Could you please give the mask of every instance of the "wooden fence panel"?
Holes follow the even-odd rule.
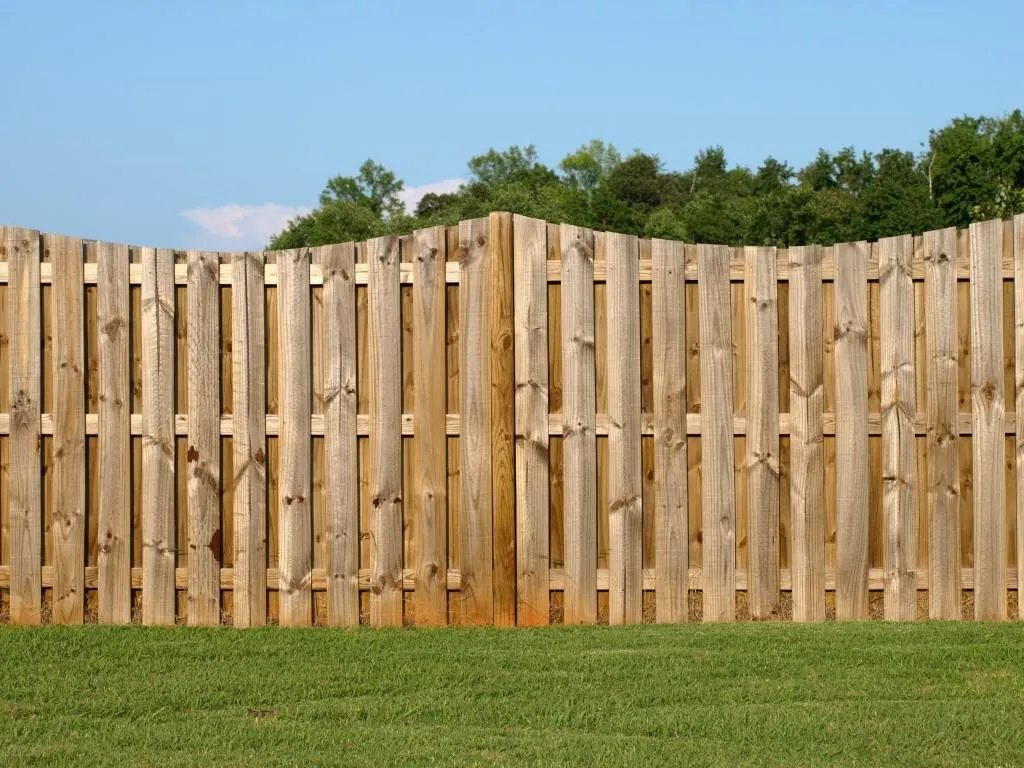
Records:
[[[1016,426],[1015,455],[1016,463],[1016,564],[1018,583],[1018,605],[1020,600],[1021,584],[1024,579],[1024,214],[1020,214],[1013,218],[1013,249],[1015,313],[1015,400]]]
[[[516,606],[516,544],[514,458],[514,388],[513,267],[512,216],[507,213],[491,213],[489,217],[488,290],[488,311],[491,453],[493,584],[494,623],[501,627],[515,626]]]
[[[781,610],[780,589],[779,497],[780,489],[779,380],[777,277],[777,251],[773,248],[745,248],[746,341],[747,417],[746,455],[749,513],[749,549],[748,560],[750,608],[752,618],[763,619],[778,616]]]
[[[265,313],[264,262],[262,253],[245,253],[234,256],[232,278],[233,432],[232,437],[234,486],[233,621],[235,627],[252,627],[265,625],[267,618],[267,551],[266,506],[267,491]]]
[[[84,573],[86,505],[85,422],[85,370],[84,269],[82,240],[75,238],[47,236],[44,243],[50,251],[54,271],[53,354],[53,367],[55,382],[53,474],[53,525],[55,544],[52,622],[64,624],[82,623],[84,619],[85,592]]]
[[[656,617],[659,622],[683,622],[688,620],[689,567],[688,504],[687,493],[686,352],[684,247],[682,243],[654,239],[652,246],[652,319],[655,458],[655,531]]]
[[[221,564],[220,481],[219,321],[219,257],[215,252],[190,252],[188,259],[188,451],[187,455],[188,535],[188,623],[194,625],[216,625],[220,623],[220,568]]]
[[[142,557],[143,565],[142,622],[147,625],[175,623],[175,592],[176,538],[175,517],[174,343],[175,339],[174,253],[165,249],[144,248],[141,253],[142,265],[142,396],[143,400],[142,487]]]
[[[513,220],[515,363],[515,467],[517,534],[517,622],[524,627],[549,624],[550,599],[549,584],[549,524],[550,484],[548,409],[549,405],[548,338],[547,227],[545,222],[516,215]]]
[[[885,593],[884,611],[887,619],[912,621],[916,616],[916,566],[917,562],[916,459],[913,422],[917,409],[914,339],[914,296],[912,278],[912,237],[910,235],[879,240],[879,266],[881,301],[881,403],[883,454],[882,474]]]
[[[563,365],[563,490],[565,586],[564,597],[565,624],[594,624],[597,616],[597,501],[596,410],[596,378],[593,274],[594,270],[594,235],[590,230],[564,224],[560,229],[561,271],[561,341]]]
[[[815,246],[789,248],[790,290],[789,336],[791,370],[790,403],[791,464],[792,564],[793,617],[795,621],[823,620],[825,615],[823,412],[822,287],[821,249]]]
[[[704,621],[727,621],[736,618],[736,519],[734,477],[732,347],[731,306],[729,276],[729,249],[721,246],[701,246],[698,255],[702,405],[701,428],[703,471],[703,553],[702,564]]]
[[[41,334],[40,235],[32,230],[9,228],[4,241],[8,259],[9,279],[6,334],[9,341],[9,404],[10,408],[8,486],[9,498],[10,614],[12,623],[38,625],[41,621],[42,585],[41,579],[43,518],[41,488],[40,425],[41,410]]]
[[[607,379],[609,472],[608,477],[609,555],[609,623],[614,624],[639,623],[642,619],[642,515],[640,322],[639,255],[637,237],[627,235],[607,234],[606,240],[607,278]]]
[[[957,340],[956,229],[949,229],[924,233],[926,355],[927,367],[927,459],[929,523],[928,527],[929,599],[929,616],[933,619],[956,619],[961,617],[959,496],[960,490],[957,410],[958,406],[957,389],[958,347]]]
[[[1003,469],[1005,458],[1005,408],[1002,363],[1003,351],[1002,222],[997,220],[970,225],[971,347],[971,384],[974,507],[974,583],[975,615],[976,619],[1005,619],[1007,614],[1006,587],[1006,536],[1004,512],[1005,492]]]
[[[417,520],[418,544],[416,565],[415,620],[419,625],[444,625],[447,621],[448,606],[447,583],[448,551],[446,460],[447,453],[445,387],[445,264],[446,246],[444,228],[437,227],[415,231],[412,241],[414,268],[413,308],[415,404],[414,483],[409,500],[409,512]]]

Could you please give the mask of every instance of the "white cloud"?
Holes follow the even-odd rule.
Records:
[[[405,205],[407,211],[410,215],[414,212],[419,201],[428,193],[443,194],[456,192],[467,181],[460,178],[453,178],[430,183],[418,186],[405,187],[398,195]]]
[[[286,206],[275,203],[267,203],[260,205],[249,205],[229,204],[213,208],[197,208],[181,211],[180,215],[190,220],[204,231],[203,235],[192,238],[192,247],[216,250],[239,250],[264,248],[272,236],[283,229],[291,219],[309,212],[310,208]]]

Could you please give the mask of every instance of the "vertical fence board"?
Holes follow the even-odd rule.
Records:
[[[99,328],[98,343],[99,384],[97,460],[98,510],[98,621],[105,624],[128,624],[131,620],[131,508],[130,437],[129,286],[129,256],[128,247],[103,243],[98,246],[97,324]]]
[[[594,236],[591,231],[567,225],[560,227],[561,273],[561,338],[563,366],[563,461],[564,569],[565,573],[564,620],[566,624],[593,624],[597,617],[597,519],[596,386],[593,270],[594,266]]]
[[[1016,424],[1015,448],[1016,468],[1016,564],[1018,584],[1018,606],[1020,602],[1020,596],[1024,589],[1024,214],[1020,214],[1013,218],[1013,247],[1015,314],[1015,402]]]
[[[545,222],[516,215],[513,220],[515,404],[515,441],[517,600],[517,623],[525,626],[546,625],[549,621],[549,505],[550,499],[548,405],[548,326],[547,229]]]
[[[10,411],[8,480],[10,577],[10,615],[12,623],[38,625],[41,621],[42,513],[40,439],[41,358],[42,344],[39,233],[32,230],[10,228],[6,232],[5,244],[8,258],[9,278],[6,334],[9,340],[9,407]]]
[[[487,218],[461,222],[459,229],[460,278],[459,316],[459,359],[461,423],[460,447],[460,523],[462,590],[460,597],[460,617],[463,624],[489,624],[493,621],[492,550],[492,485],[490,379],[488,358],[490,353],[489,322],[489,223]]]
[[[815,246],[789,248],[790,282],[789,306],[791,455],[792,577],[793,618],[797,621],[823,620],[825,616],[824,550],[823,380],[821,248]]]
[[[609,554],[609,623],[614,624],[639,623],[642,619],[642,479],[640,425],[641,409],[639,256],[637,237],[629,235],[607,234],[606,239],[607,287],[607,363],[608,441],[609,470],[608,478]]]
[[[491,438],[493,541],[493,579],[494,623],[499,627],[515,626],[516,542],[514,460],[514,350],[513,305],[514,292],[512,216],[507,213],[490,213],[489,218],[488,313]]]
[[[1003,467],[1005,458],[1004,433],[1005,406],[1002,367],[1003,349],[1002,247],[1003,223],[995,220],[970,225],[971,347],[971,377],[974,519],[974,583],[975,615],[976,619],[1005,619],[1007,614],[1006,587],[1006,535],[1004,514],[1005,494]]]
[[[52,618],[54,623],[69,624],[82,623],[84,616],[84,582],[86,503],[85,426],[85,331],[84,324],[83,245],[81,239],[47,236],[46,241],[51,246],[51,262],[53,266],[53,369],[55,378],[53,488],[53,525],[55,546]]]
[[[687,496],[686,353],[684,248],[682,243],[654,239],[652,246],[652,321],[655,454],[655,527],[656,617],[659,622],[685,622],[688,618],[688,505]]]
[[[447,455],[445,388],[445,280],[446,248],[444,227],[416,230],[412,239],[414,270],[413,305],[413,342],[415,440],[414,445],[414,482],[408,498],[410,516],[416,519],[417,543],[417,559],[414,565],[416,584],[414,596],[415,620],[418,625],[444,625],[447,621],[447,533]]]
[[[399,261],[399,240],[394,237],[382,237],[366,242],[368,266],[369,376],[370,453],[370,502],[373,509],[370,620],[374,626],[401,626],[403,612],[402,589],[403,539],[401,433],[401,343]]]
[[[869,531],[868,504],[868,344],[867,267],[868,243],[860,242],[835,245],[836,285],[835,363],[836,367],[836,601],[837,617],[841,619],[868,619],[868,535]]]
[[[927,373],[927,428],[929,605],[930,619],[957,619],[961,616],[959,497],[960,493],[957,403],[958,348],[957,340],[956,229],[947,229],[924,233],[926,355]]]
[[[194,625],[217,625],[220,621],[220,570],[221,560],[220,483],[219,320],[219,257],[215,252],[190,252],[188,258],[188,431],[187,474],[188,517],[188,623]]]
[[[264,263],[262,253],[238,253],[233,260],[232,286],[233,428],[232,438],[234,487],[233,620],[236,627],[264,626],[267,617],[266,573],[267,563],[266,520],[267,471],[266,466],[266,392]]]
[[[315,342],[322,345],[324,399],[325,515],[327,586],[327,623],[331,626],[353,627],[359,624],[358,559],[358,481],[356,361],[357,350],[354,260],[354,244],[348,243],[319,247],[313,257],[323,270],[323,336]]]
[[[702,406],[701,438],[703,467],[702,488],[703,545],[702,560],[703,594],[703,617],[705,621],[727,621],[735,618],[736,599],[735,588],[736,522],[734,474],[731,293],[729,278],[730,249],[720,246],[700,246],[698,256]]]
[[[761,619],[778,616],[780,612],[779,513],[780,467],[778,314],[777,291],[777,253],[775,248],[744,248],[745,259],[747,420],[746,455],[749,511],[748,582],[751,617]]]
[[[311,330],[310,251],[301,248],[278,253],[279,359],[278,365],[280,429],[280,458],[278,492],[280,523],[279,556],[279,599],[280,622],[282,626],[309,626],[312,621],[312,542],[311,483],[312,448],[311,443]]]
[[[175,620],[175,566],[176,562],[175,507],[174,358],[175,326],[174,266],[172,251],[145,247],[142,251],[142,395],[143,402],[142,485],[142,543],[143,573],[142,620],[145,625],[173,624]]]
[[[884,608],[886,619],[913,620],[916,615],[917,522],[916,515],[916,458],[913,420],[917,410],[914,340],[914,299],[912,277],[912,236],[881,239],[878,245],[881,306],[881,365],[882,481],[884,556]]]

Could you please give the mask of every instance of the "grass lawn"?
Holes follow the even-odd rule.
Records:
[[[521,765],[679,765],[683,764],[866,765],[1024,765],[1024,626],[963,623],[803,625],[742,623],[729,626],[551,628],[540,630],[303,631],[271,629],[256,631],[86,627],[27,629],[0,626],[0,765]]]

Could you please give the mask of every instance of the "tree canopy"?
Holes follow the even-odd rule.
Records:
[[[799,171],[769,155],[756,169],[728,165],[724,149],[718,145],[698,151],[691,168],[681,171],[667,170],[658,156],[637,150],[624,157],[614,146],[595,139],[565,157],[555,169],[542,163],[534,146],[493,149],[468,161],[469,180],[454,193],[424,195],[414,211],[406,211],[398,194],[405,188],[395,173],[370,159],[354,175],[329,178],[315,210],[297,218],[271,240],[269,248],[278,249],[356,240],[434,225],[448,225],[499,210],[604,230],[688,241],[734,245],[777,245],[828,244],[912,233],[949,226],[964,227],[973,220],[1006,217],[1024,211],[1024,115],[1018,109],[1002,118],[960,117],[931,132],[919,153],[886,147],[874,153],[846,147],[832,153],[823,149]]]

